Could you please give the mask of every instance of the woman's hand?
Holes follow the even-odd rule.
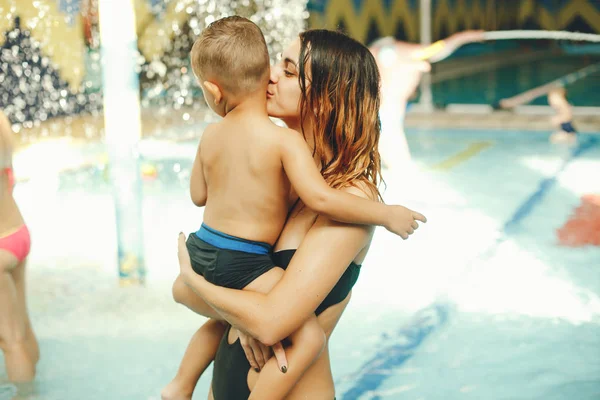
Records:
[[[288,366],[286,355],[281,342],[279,342],[270,348],[266,346],[252,337],[239,330],[237,330],[241,345],[248,360],[252,368],[253,368],[258,372],[262,369],[271,356],[271,349],[275,356],[280,370],[286,374]]]
[[[187,249],[186,242],[186,238],[184,233],[180,231],[178,238],[178,257],[180,269],[180,274],[186,284],[191,274],[195,274],[192,268],[191,264],[191,260]]]
[[[271,349],[263,344],[252,337],[246,334],[241,331],[237,330],[240,342],[245,354],[247,359],[253,369],[258,372],[262,369],[271,356]]]

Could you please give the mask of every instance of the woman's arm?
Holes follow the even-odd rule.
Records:
[[[6,116],[0,111],[0,168],[6,168],[11,167],[12,163],[13,139],[13,134],[10,122]]]
[[[187,284],[234,326],[243,330],[266,345],[273,345],[294,332],[315,310],[335,285],[348,266],[371,239],[373,227],[342,224],[320,216],[305,237],[282,278],[268,294],[264,294],[223,288],[210,284],[202,277],[194,273],[189,264],[189,256],[182,256],[181,252],[187,255],[184,239],[180,238],[180,262],[182,275]]]

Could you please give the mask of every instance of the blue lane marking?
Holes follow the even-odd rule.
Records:
[[[363,366],[355,379],[355,385],[342,395],[343,400],[352,400],[357,399],[366,392],[377,389],[389,376],[391,369],[402,364],[411,357],[427,336],[437,328],[445,323],[448,317],[449,307],[444,304],[433,304],[417,312],[411,321],[405,327],[401,328],[393,338],[384,336],[386,342],[396,342],[381,349]],[[377,395],[371,399],[378,399]]]
[[[503,227],[503,234],[509,234],[513,233],[519,224],[543,199],[549,190],[556,182],[558,176],[563,172],[567,165],[586,151],[590,149],[597,144],[597,138],[593,136],[584,141],[580,136],[580,140],[577,146],[573,148],[570,155],[565,159],[560,167],[554,175],[545,179],[540,182],[536,191],[526,199],[509,220],[506,221]]]
[[[431,333],[447,321],[449,312],[449,306],[441,303],[435,303],[419,311],[408,325],[400,329],[397,336],[393,338],[389,338],[384,335],[383,339],[387,342],[394,341],[399,343],[388,345],[380,350],[358,370],[357,376],[353,377],[354,385],[343,394],[342,400],[355,400],[366,393],[377,390],[381,385],[391,374],[392,369],[396,368],[412,357],[416,350]],[[541,181],[536,191],[526,199],[510,218],[503,225],[502,234],[491,246],[481,253],[478,259],[483,255],[491,256],[500,244],[506,240],[508,236],[515,232],[519,224],[541,201],[549,190],[556,182],[557,178],[574,159],[593,147],[598,143],[598,139],[592,136],[585,140],[581,136],[578,144],[564,161],[554,175]],[[380,396],[374,395],[370,400],[379,400]]]

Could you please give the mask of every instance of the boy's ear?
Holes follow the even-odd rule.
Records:
[[[215,84],[209,81],[204,81],[203,84],[205,89],[208,90],[214,99],[215,106],[216,105],[218,105],[221,101],[223,97],[223,94],[220,88]]]

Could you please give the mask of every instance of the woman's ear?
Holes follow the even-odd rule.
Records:
[[[212,82],[208,81],[204,81],[203,84],[204,88],[210,93],[214,100],[214,105],[219,105],[219,104],[223,98],[223,94],[219,86]]]

